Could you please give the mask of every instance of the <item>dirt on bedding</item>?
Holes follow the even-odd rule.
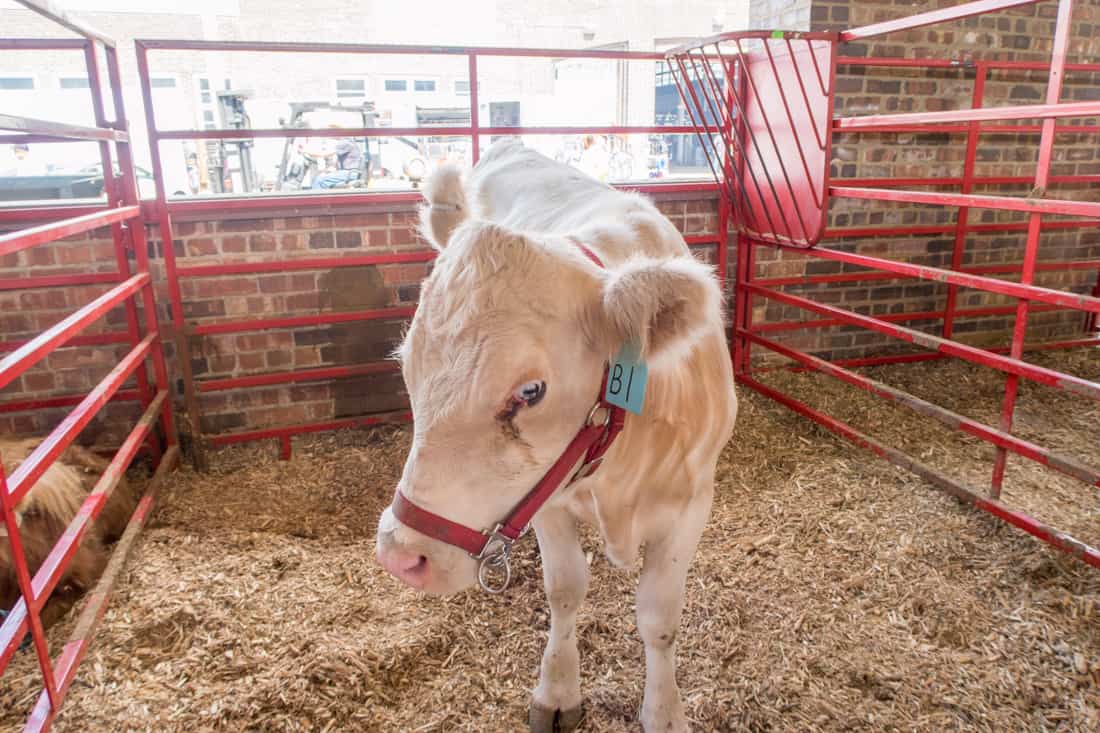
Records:
[[[738,428],[720,463],[714,512],[693,567],[679,645],[679,679],[690,718],[701,731],[1100,731],[1100,573],[842,441],[757,394],[744,390]],[[518,547],[517,580],[502,598],[473,592],[449,599],[422,598],[385,574],[373,560],[374,527],[396,484],[410,436],[404,428],[326,434],[296,441],[294,459],[279,463],[272,445],[241,446],[217,453],[211,473],[199,475],[185,468],[172,476],[54,729],[60,731],[522,731],[548,624],[534,539]],[[588,536],[593,582],[578,623],[586,713],[582,731],[636,731],[645,663],[632,612],[636,574],[613,570]],[[992,451],[979,442],[820,376],[776,371],[763,376],[980,489],[988,485]],[[1095,543],[1100,539],[1100,495],[1092,488],[1013,456],[1010,460],[1004,499]],[[1021,395],[1018,434],[1100,465],[1100,407],[1079,398],[1026,384]],[[873,376],[966,414],[992,422],[999,413],[1000,377],[953,361],[874,369]],[[32,704],[39,684],[33,653],[22,653],[0,684],[0,723],[15,727]],[[1037,359],[1088,379],[1100,379],[1100,354],[1085,351]],[[55,650],[63,643],[65,628],[53,630]]]

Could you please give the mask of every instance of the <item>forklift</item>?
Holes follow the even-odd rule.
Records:
[[[324,170],[325,161],[309,153],[305,148],[303,136],[291,134],[286,138],[275,185],[277,191],[298,190],[309,188],[311,180]],[[333,114],[348,113],[357,114],[359,123],[352,126],[364,128],[374,128],[377,117],[373,102],[363,102],[360,106],[339,105],[326,102],[300,102],[290,104],[291,113],[289,118],[279,118],[279,125],[285,129],[295,131],[312,129],[307,120],[308,115],[319,112]],[[364,188],[369,185],[373,158],[370,137],[365,136],[357,140],[363,148],[358,176],[345,183],[339,184],[335,188]],[[304,137],[309,137],[308,131]]]

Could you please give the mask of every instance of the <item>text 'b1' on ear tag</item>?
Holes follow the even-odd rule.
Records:
[[[609,403],[639,415],[641,414],[644,400],[648,375],[647,367],[640,355],[640,347],[633,343],[626,343],[610,363],[604,400]]]

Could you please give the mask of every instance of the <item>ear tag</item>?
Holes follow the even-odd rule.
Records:
[[[641,358],[639,345],[632,342],[625,343],[610,364],[604,400],[609,403],[639,415],[642,411],[648,376],[647,366]]]

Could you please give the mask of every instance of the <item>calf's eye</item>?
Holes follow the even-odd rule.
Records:
[[[531,381],[519,386],[513,393],[513,400],[518,403],[523,403],[530,407],[538,403],[544,397],[546,390],[546,384],[542,381]]]

